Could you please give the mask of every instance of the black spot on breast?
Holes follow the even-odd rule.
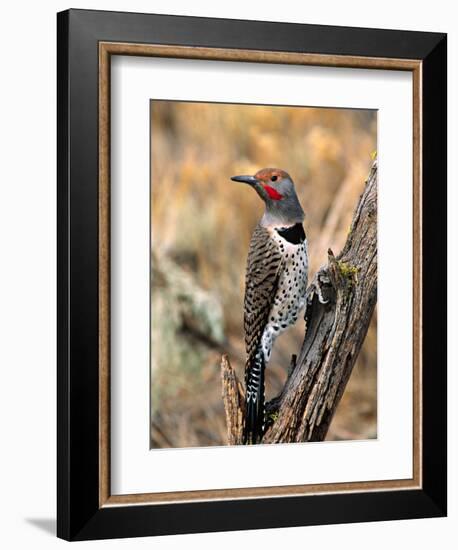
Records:
[[[284,228],[280,228],[276,229],[277,233],[283,238],[287,241],[293,244],[299,244],[304,242],[306,237],[305,232],[301,223],[297,223],[293,226]]]

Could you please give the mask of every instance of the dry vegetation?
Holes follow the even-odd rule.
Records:
[[[310,279],[326,258],[328,247],[337,252],[344,242],[355,206],[371,164],[371,155],[376,148],[376,115],[374,111],[208,104],[153,101],[152,106],[152,375],[152,447],[226,445],[226,432],[220,382],[220,359],[222,350],[228,352],[239,375],[243,379],[244,353],[242,321],[245,262],[250,235],[264,207],[257,195],[247,187],[230,181],[230,175],[253,173],[266,166],[283,168],[292,175],[306,215],[305,228],[309,242],[311,265]],[[328,439],[355,439],[376,437],[376,319],[375,315],[366,340],[328,435]],[[284,381],[291,354],[297,352],[302,341],[304,328],[302,320],[278,340],[267,371],[267,399],[277,394]]]

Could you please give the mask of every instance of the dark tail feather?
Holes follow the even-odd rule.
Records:
[[[264,377],[265,365],[264,356],[261,346],[259,346],[255,355],[248,359],[246,367],[246,388],[245,409],[246,413],[243,440],[243,444],[255,444],[260,442],[262,438],[264,426],[264,414],[265,416],[264,403],[265,399],[264,392]]]

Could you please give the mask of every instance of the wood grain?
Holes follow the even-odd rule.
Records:
[[[389,70],[404,70],[411,71],[416,69],[420,62],[411,59],[377,58],[355,56],[331,55],[288,52],[214,48],[151,44],[128,44],[112,42],[100,42],[100,48],[111,55],[123,55],[172,58],[246,62],[287,64],[353,68],[367,68]]]

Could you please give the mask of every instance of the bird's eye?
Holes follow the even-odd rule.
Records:
[[[277,181],[278,177],[279,176],[274,175],[271,177],[271,181],[273,182]]]

